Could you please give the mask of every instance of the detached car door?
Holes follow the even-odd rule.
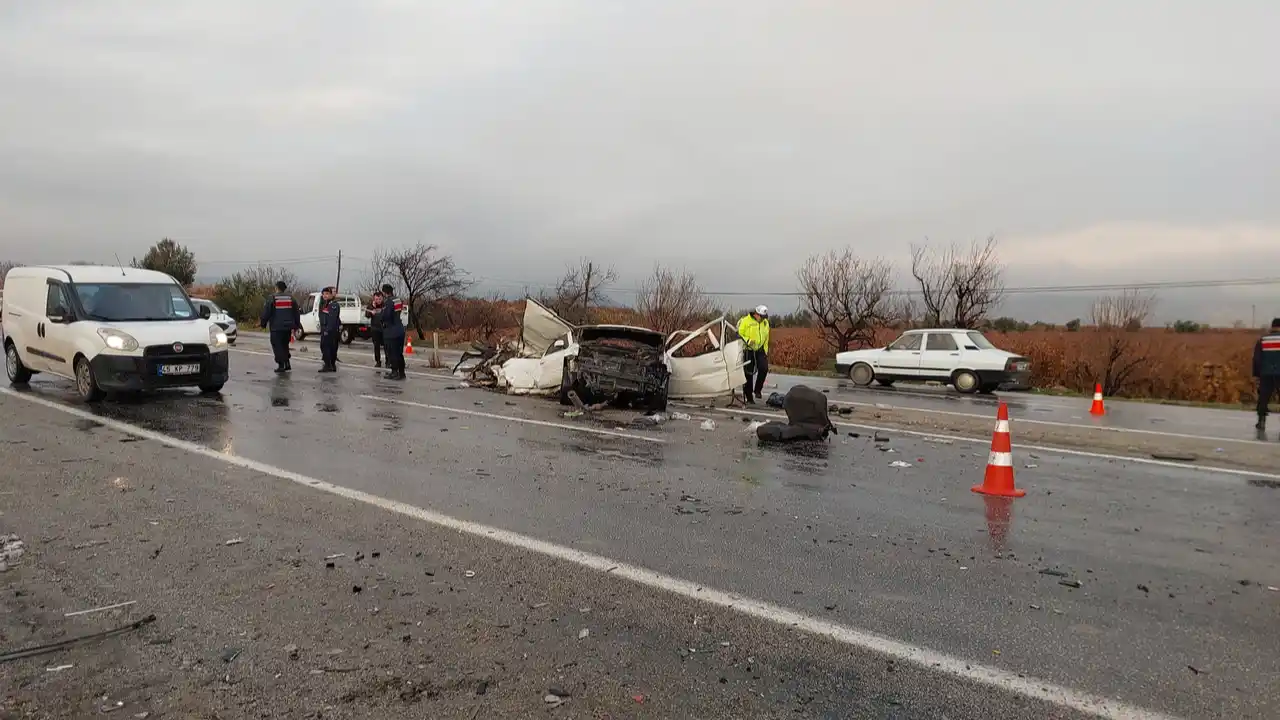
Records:
[[[693,331],[677,331],[668,337],[668,348],[666,352],[670,373],[668,396],[672,398],[696,399],[732,396],[735,390],[745,382],[743,375],[743,342],[723,316]]]

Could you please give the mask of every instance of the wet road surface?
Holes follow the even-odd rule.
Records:
[[[801,450],[759,449],[743,425],[716,415],[717,429],[701,431],[696,420],[632,429],[628,413],[608,419],[564,420],[547,400],[509,398],[478,390],[446,390],[449,380],[384,381],[374,371],[347,367],[335,375],[320,375],[303,362],[290,377],[274,376],[270,358],[237,352],[232,380],[221,399],[171,393],[97,407],[94,413],[336,484],[615,559],[945,654],[1185,717],[1265,717],[1280,699],[1274,679],[1280,672],[1280,594],[1270,588],[1280,584],[1280,488],[1203,470],[1181,470],[1047,453],[1016,469],[1028,497],[1012,502],[985,500],[968,489],[980,480],[986,451],[895,435],[882,451],[870,438],[842,435],[829,445]],[[70,406],[70,388],[61,382],[36,382],[31,393]]]
[[[769,375],[767,392],[784,392],[793,386],[803,384],[827,391],[833,402],[868,408],[879,406],[912,409],[947,415],[994,419],[998,402],[1008,402],[1011,415],[1020,423],[1059,425],[1081,428],[1102,428],[1171,437],[1185,436],[1213,439],[1230,443],[1259,443],[1253,427],[1257,417],[1248,410],[1180,406],[1106,400],[1107,414],[1101,417],[1091,416],[1088,411],[1091,403],[1089,398],[1045,396],[1022,392],[1003,392],[988,396],[965,396],[948,388],[905,383],[891,388],[858,388],[846,379],[830,377]],[[371,362],[371,345],[358,341],[343,350],[343,354],[366,363]],[[262,336],[245,334],[238,349],[258,352],[270,352]],[[427,349],[420,348],[409,361],[411,368],[426,372]],[[451,367],[460,357],[459,351],[441,350],[442,360]],[[313,349],[316,344],[307,339],[301,345]]]

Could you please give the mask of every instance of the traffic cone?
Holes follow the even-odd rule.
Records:
[[[1106,413],[1103,401],[1102,388],[1101,384],[1096,384],[1091,407],[1089,412],[1093,415],[1100,416]]]
[[[404,350],[404,355],[410,355],[414,354],[414,352],[411,340],[407,335],[406,338],[406,342]]]
[[[1001,401],[998,411],[997,423],[993,436],[989,458],[985,473],[983,484],[972,487],[972,492],[1001,497],[1024,497],[1025,491],[1015,488],[1007,405]]]

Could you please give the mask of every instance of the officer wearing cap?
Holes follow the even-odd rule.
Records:
[[[770,329],[767,306],[760,305],[739,321],[737,330],[744,343],[744,372],[746,381],[743,387],[743,397],[748,404],[754,404],[755,399],[763,397],[762,393],[768,371],[768,356]]]
[[[395,289],[389,284],[383,284],[382,289],[384,300],[380,314],[386,351],[388,372],[385,378],[402,380],[406,379],[404,351],[406,336],[406,331],[401,316],[405,306],[401,300],[393,294]]]
[[[341,318],[341,307],[334,295],[336,290],[333,286],[323,288],[319,313],[320,342],[322,357],[322,366],[319,372],[326,373],[337,372],[337,355],[342,325]]]
[[[298,306],[293,297],[286,292],[287,286],[285,282],[280,281],[275,284],[276,293],[267,299],[260,317],[260,327],[269,329],[270,342],[277,367],[275,373],[284,373],[291,371],[290,336],[296,328],[300,328],[300,314]]]
[[[1272,396],[1280,389],[1280,317],[1272,320],[1269,332],[1258,340],[1254,349],[1252,374],[1258,385],[1258,396],[1257,407],[1258,421],[1255,427],[1260,431],[1264,431],[1268,412],[1268,405]]]

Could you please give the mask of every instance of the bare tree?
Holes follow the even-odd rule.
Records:
[[[8,261],[0,261],[0,289],[2,289],[4,285],[4,279],[8,272],[12,269],[21,265],[19,263]]]
[[[797,272],[798,281],[807,308],[824,341],[837,352],[848,350],[851,344],[872,345],[877,328],[889,322],[892,309],[889,293],[892,280],[892,267],[881,259],[866,260],[856,257],[849,248],[811,256]]]
[[[1004,295],[1004,267],[999,261],[996,251],[997,242],[993,235],[982,241],[973,240],[967,253],[954,244],[939,252],[927,246],[912,246],[912,274],[920,287],[924,309],[924,322],[931,325],[964,328],[976,328],[988,313],[998,306]]]
[[[649,327],[665,334],[681,329],[686,329],[710,319],[716,315],[717,309],[713,300],[704,293],[693,274],[683,270],[676,270],[655,265],[653,274],[642,283],[636,304],[637,310],[645,319]]]
[[[1103,342],[1098,345],[1098,353],[1081,368],[1090,374],[1081,380],[1081,386],[1102,383],[1104,395],[1116,395],[1123,391],[1143,365],[1151,359],[1150,347],[1138,333],[1150,319],[1156,304],[1156,296],[1134,290],[1125,290],[1119,294],[1100,297],[1092,305],[1091,318],[1096,331],[1103,336]]]
[[[392,250],[382,249],[375,251],[372,263],[372,273],[377,285],[388,282],[397,288],[408,307],[410,324],[418,333],[420,341],[425,336],[421,322],[426,318],[426,304],[446,298],[456,297],[469,288],[472,283],[467,273],[456,266],[451,256],[439,254],[437,246],[420,243],[414,246]]]
[[[550,308],[566,321],[576,324],[584,324],[590,322],[591,308],[601,306],[606,300],[605,291],[617,281],[617,273],[612,266],[604,267],[587,258],[582,258],[576,265],[572,264],[566,266],[566,270],[551,293],[542,293],[538,299],[540,303]]]

